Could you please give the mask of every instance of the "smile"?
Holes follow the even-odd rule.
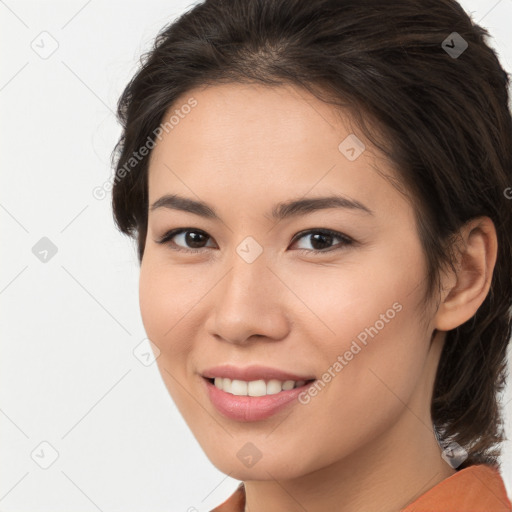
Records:
[[[297,381],[291,380],[282,381],[275,379],[271,379],[267,381],[261,379],[247,382],[243,380],[217,377],[208,380],[214,384],[216,388],[236,396],[246,396],[257,397],[276,394],[285,391],[304,386],[305,384],[313,381],[314,379],[308,381],[302,380]]]
[[[290,380],[282,382],[277,380],[271,380],[267,382],[263,380],[249,381],[233,380],[224,378],[201,378],[206,388],[206,393],[215,409],[226,418],[240,422],[253,422],[267,419],[288,407],[299,403],[298,397],[316,379],[305,381],[306,380],[296,381]],[[248,390],[261,394],[255,395],[248,395]],[[224,390],[224,385],[231,386],[230,391]],[[262,392],[265,385],[265,393]],[[233,391],[240,393],[235,395]],[[218,384],[214,382],[219,379]],[[270,394],[268,392],[270,386]]]

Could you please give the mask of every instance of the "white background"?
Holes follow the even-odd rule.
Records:
[[[210,510],[229,496],[238,483],[213,467],[196,442],[167,393],[155,364],[144,367],[132,352],[145,337],[138,306],[138,267],[134,244],[114,229],[109,196],[101,201],[93,197],[92,190],[110,179],[110,153],[120,133],[114,114],[117,99],[138,66],[139,55],[150,47],[159,29],[190,6],[192,2],[151,0],[129,2],[98,0],[44,1],[0,0],[0,55],[1,158],[0,219],[3,238],[0,265],[1,350],[0,421],[1,434],[0,511],[164,511]],[[512,72],[512,0],[463,0],[462,6],[495,37],[490,42],[498,50],[503,67]],[[44,264],[32,253],[32,248],[43,237],[50,238],[58,252]],[[502,471],[508,490],[512,494],[512,440],[503,446]],[[58,43],[58,49],[45,60],[32,49],[44,36],[46,49]],[[512,396],[510,383],[506,395],[507,433],[512,438]],[[53,450],[41,442],[47,442],[59,453],[56,461],[46,470],[35,463],[49,461]]]

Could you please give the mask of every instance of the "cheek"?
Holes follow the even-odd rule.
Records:
[[[148,337],[164,352],[180,353],[189,345],[186,337],[178,335],[187,321],[187,317],[204,293],[199,283],[191,279],[186,268],[170,264],[160,260],[147,251],[141,265],[139,283],[139,303],[143,324]]]
[[[163,313],[168,309],[171,313],[174,308],[168,307],[167,303],[169,299],[166,293],[166,283],[159,274],[156,266],[152,262],[147,250],[140,267],[139,288],[139,303],[141,315],[145,330],[149,338],[160,347],[160,342],[163,334],[172,324],[168,324],[169,317]]]
[[[411,293],[410,278],[404,274],[402,279],[393,279],[394,286],[390,286],[389,278],[383,276],[381,280],[359,286],[347,285],[344,291],[335,293],[336,300],[323,298],[325,307],[322,318],[337,333],[322,339],[316,337],[318,361],[322,360],[322,364],[318,365],[319,389],[301,397],[304,410],[297,418],[295,426],[303,432],[310,447],[304,457],[311,457],[308,463],[315,466],[318,460],[333,461],[370,442],[396,422],[413,395],[421,377],[428,351],[428,340],[418,323],[418,311],[414,301],[418,298],[417,292]],[[285,450],[286,440],[280,448]],[[313,437],[307,432],[316,432]],[[291,443],[287,448],[293,450]]]
[[[194,325],[198,323],[193,321],[193,309],[205,292],[196,283],[192,286],[190,277],[178,265],[171,268],[169,264],[160,260],[148,251],[144,256],[140,269],[139,288],[139,302],[142,320],[147,337],[157,346],[160,351],[156,361],[161,376],[170,395],[178,408],[184,416],[188,417],[195,412],[195,406],[188,393],[183,391],[183,387],[187,381],[193,348]]]
[[[424,290],[424,270],[421,255],[418,251],[418,259],[400,261],[399,255],[387,258],[381,253],[381,258],[373,264],[369,261],[362,270],[347,273],[343,280],[343,286],[328,286],[322,300],[322,317],[335,333],[324,339],[318,351],[324,354],[324,367],[320,369],[328,382],[318,394],[325,396],[327,407],[321,407],[321,400],[311,398],[312,410],[319,406],[315,413],[321,415],[328,411],[334,411],[342,417],[372,425],[376,428],[384,423],[409,401],[422,372],[429,347],[429,336],[421,321],[421,312],[418,306]],[[364,436],[364,428],[358,433]]]
[[[314,323],[318,330],[315,338],[311,332],[311,338],[316,340],[318,352],[322,354],[325,371],[342,356],[347,366],[341,373],[360,389],[369,381],[375,381],[377,377],[369,372],[373,368],[383,371],[393,383],[399,384],[395,379],[403,378],[402,388],[408,385],[409,371],[393,372],[400,366],[418,369],[423,362],[428,345],[425,341],[427,334],[421,315],[422,311],[418,306],[424,292],[426,271],[419,243],[411,242],[407,251],[394,249],[394,243],[373,253],[363,254],[358,261],[347,259],[347,264],[328,273],[315,273],[314,283],[301,276],[299,292],[308,297],[308,304],[321,320],[322,324],[316,318]],[[307,330],[311,315],[302,327]]]

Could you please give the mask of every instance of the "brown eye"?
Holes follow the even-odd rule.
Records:
[[[201,248],[205,242],[205,234],[194,231],[187,231],[182,234],[186,235],[184,237],[184,242],[188,245],[193,248]]]
[[[325,229],[315,229],[302,232],[297,235],[294,240],[307,239],[309,238],[312,249],[302,247],[298,249],[310,252],[318,252],[323,253],[342,248],[353,243],[352,239],[341,233]],[[333,246],[332,245],[335,240],[341,241]]]
[[[192,228],[177,228],[166,233],[157,243],[162,244],[169,244],[173,246],[172,248],[179,251],[190,252],[199,252],[199,250],[206,247],[205,243],[210,237],[204,232],[200,230]],[[172,240],[174,239],[178,242]]]

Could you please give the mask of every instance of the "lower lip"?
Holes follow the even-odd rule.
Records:
[[[220,413],[229,418],[237,421],[246,422],[257,421],[267,419],[293,402],[298,403],[297,397],[309,387],[314,381],[308,383],[303,386],[273,394],[258,397],[244,396],[238,396],[223,391],[218,388],[208,380],[203,377],[202,378],[205,383],[210,400]]]

